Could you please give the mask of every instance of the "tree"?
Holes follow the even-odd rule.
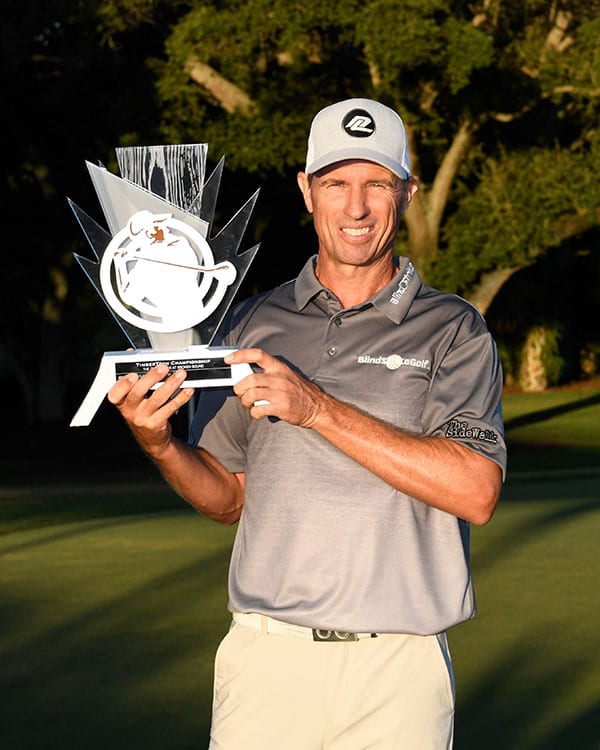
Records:
[[[4,166],[0,186],[8,233],[7,256],[12,269],[1,298],[0,357],[21,389],[29,423],[62,420],[67,383],[77,365],[96,355],[98,329],[114,330],[114,349],[125,344],[77,267],[73,269],[72,250],[82,252],[82,237],[64,201],[68,194],[95,216],[96,200],[83,165],[84,159],[101,160],[114,170],[114,146],[142,143],[209,141],[211,157],[228,156],[220,206],[226,218],[259,184],[265,185],[253,223],[256,238],[284,246],[275,263],[259,252],[256,264],[261,285],[274,282],[293,242],[298,249],[304,237],[303,210],[292,175],[303,164],[309,119],[323,105],[350,95],[376,97],[400,111],[411,133],[413,167],[423,184],[407,215],[406,228],[396,249],[410,254],[426,279],[469,297],[485,312],[508,278],[599,223],[598,184],[599,0],[362,0],[342,0],[337,4],[273,0],[102,0],[28,2],[26,15],[17,0],[4,0],[0,56],[4,97],[11,110],[5,120]]]
[[[288,172],[302,164],[309,119],[322,105],[347,96],[370,96],[394,106],[403,116],[412,137],[412,161],[423,185],[406,217],[407,237],[401,243],[425,277],[469,298],[484,312],[509,277],[557,244],[598,224],[600,217],[597,180],[599,146],[597,130],[600,59],[597,43],[600,27],[598,0],[482,0],[472,3],[437,0],[348,0],[335,4],[315,4],[277,0],[190,2],[190,11],[176,22],[166,45],[166,60],[159,67],[158,87],[163,107],[163,132],[168,140],[202,138],[219,152],[228,152],[230,165],[263,175]]]
[[[78,268],[73,268],[73,250],[82,251],[83,239],[68,208],[65,196],[72,195],[93,209],[97,202],[85,173],[84,159],[109,161],[121,139],[134,143],[141,132],[150,133],[157,120],[151,76],[144,65],[149,50],[161,49],[154,34],[140,26],[140,14],[134,14],[135,29],[129,33],[126,50],[119,46],[120,36],[105,37],[96,16],[103,8],[98,2],[28,2],[26,14],[21,3],[9,0],[3,4],[3,32],[0,43],[0,54],[5,111],[4,125],[5,141],[3,170],[0,182],[6,241],[5,258],[11,273],[6,275],[0,305],[3,324],[0,334],[0,351],[5,369],[9,370],[21,391],[23,404],[14,415],[30,424],[59,422],[63,417],[67,378],[79,364],[89,342],[103,326],[102,307],[87,288]]]

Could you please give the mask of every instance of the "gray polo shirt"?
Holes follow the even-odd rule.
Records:
[[[233,548],[229,579],[229,606],[232,611],[256,612],[309,627],[358,632],[438,633],[475,615],[475,601],[469,565],[469,531],[467,522],[398,492],[312,431],[272,419],[253,420],[233,395],[203,390],[190,438],[221,461],[229,471],[246,473],[246,497]],[[415,435],[446,436],[497,462],[504,470],[506,458],[500,404],[502,377],[495,346],[480,314],[464,300],[423,285],[409,260],[401,259],[397,276],[368,302],[346,309],[314,276],[314,258],[307,263],[297,279],[238,306],[233,312],[224,344],[242,347],[259,347],[292,365],[330,394]]]

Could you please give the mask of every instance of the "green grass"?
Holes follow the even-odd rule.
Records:
[[[70,486],[61,484],[0,488],[0,536],[21,530],[38,528],[70,522],[112,517],[138,513],[146,513],[179,509],[183,502],[166,487],[161,479],[151,481],[146,477],[136,480],[119,481],[115,479],[112,484],[105,479],[105,483],[99,484],[95,480]]]
[[[153,472],[140,465],[132,475],[115,466],[78,466],[74,472],[48,467],[21,476],[13,464],[8,488],[0,489],[0,741],[3,750],[74,750],[79,748],[174,749],[207,747],[214,652],[228,624],[226,585],[228,559],[234,531],[205,520],[186,507]],[[511,468],[501,503],[490,525],[472,530],[472,557],[479,607],[479,616],[450,632],[458,689],[455,750],[588,750],[600,748],[600,638],[597,576],[600,529],[600,436],[599,389],[581,388],[530,395],[511,394],[504,400]]]
[[[176,512],[108,518],[16,532],[0,538],[0,600],[3,606],[0,627],[0,743],[4,750],[104,748],[201,748],[209,726],[212,663],[217,643],[227,626],[225,582],[232,530],[209,522],[185,509]]]
[[[509,447],[509,469],[515,471],[578,470],[584,468],[600,469],[600,387],[582,386],[551,390],[543,393],[529,394],[518,393],[504,395],[503,406],[507,440]]]
[[[495,516],[489,526],[472,529],[472,558],[479,610],[477,618],[452,630],[450,636],[458,684],[457,748],[485,748],[491,750],[580,750],[600,747],[599,687],[600,683],[600,605],[597,592],[598,542],[600,535],[600,477],[509,482]]]

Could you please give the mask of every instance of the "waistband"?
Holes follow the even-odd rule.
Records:
[[[258,613],[233,613],[233,621],[238,624],[268,634],[296,637],[312,640],[316,642],[350,642],[366,638],[375,638],[379,635],[375,633],[355,633],[311,628],[281,621]]]

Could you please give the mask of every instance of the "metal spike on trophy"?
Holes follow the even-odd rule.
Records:
[[[205,183],[207,143],[143,147],[118,148],[116,152],[121,178],[102,167],[86,163],[108,226],[108,232],[70,200],[70,205],[95,255],[95,261],[76,254],[76,259],[120,326],[133,349],[105,352],[93,383],[71,422],[71,426],[85,426],[90,423],[110,388],[118,378],[132,372],[143,375],[159,363],[167,364],[170,373],[185,368],[187,377],[182,386],[200,388],[230,386],[252,372],[248,364],[226,365],[223,357],[235,350],[211,344],[260,245],[237,254],[258,195],[258,190],[214,238],[210,236],[224,162],[223,158]]]

